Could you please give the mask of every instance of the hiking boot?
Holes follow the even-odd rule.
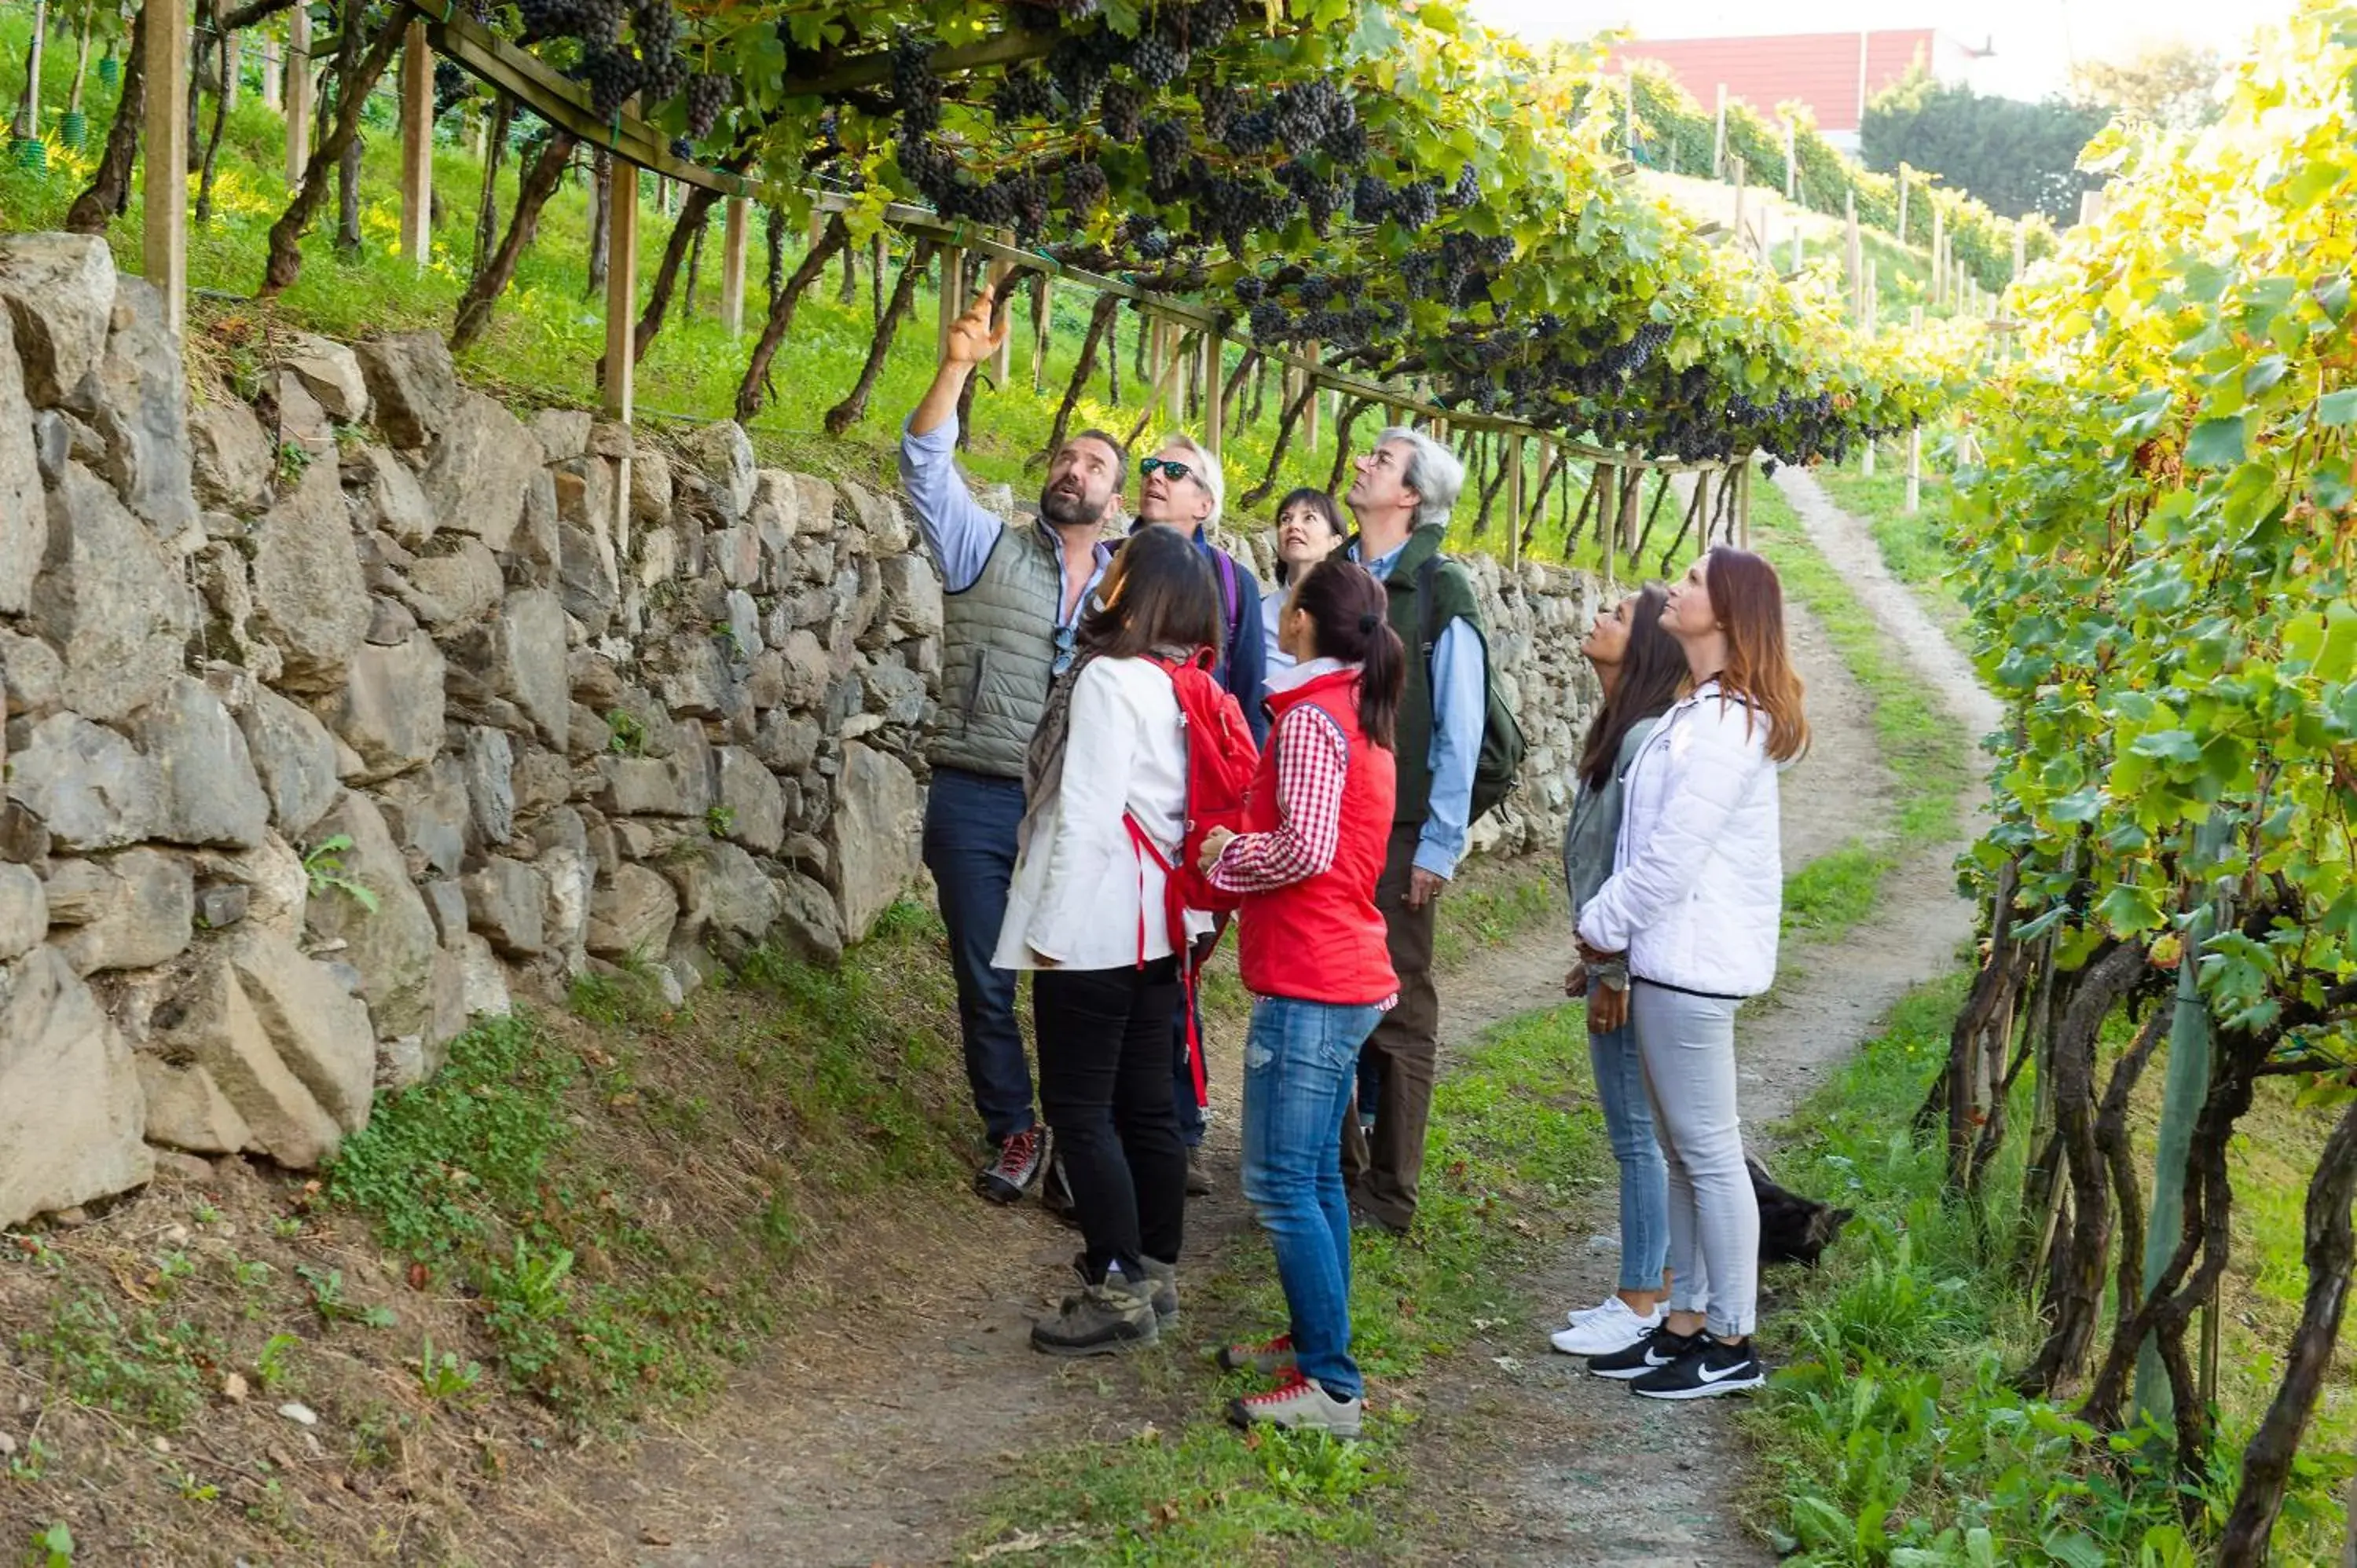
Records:
[[[1177,1281],[1177,1265],[1148,1258],[1140,1259],[1140,1265],[1147,1286],[1158,1327],[1168,1327],[1176,1321],[1179,1306]]]
[[[1746,1391],[1764,1386],[1766,1370],[1755,1353],[1749,1337],[1731,1346],[1706,1335],[1698,1348],[1665,1366],[1637,1378],[1629,1384],[1632,1393],[1659,1400],[1692,1400]]]
[[[1044,1128],[1036,1125],[1002,1141],[996,1160],[975,1174],[974,1189],[987,1199],[1004,1205],[1017,1202],[1039,1179],[1042,1170],[1051,1157],[1052,1139]]]
[[[1279,1377],[1292,1372],[1296,1366],[1295,1348],[1288,1334],[1281,1334],[1260,1344],[1239,1344],[1223,1347],[1218,1353],[1217,1361],[1222,1370],[1250,1370],[1266,1377]]]
[[[1065,1298],[1056,1317],[1034,1324],[1030,1337],[1034,1348],[1049,1355],[1073,1357],[1116,1353],[1153,1343],[1158,1334],[1151,1281],[1131,1280],[1117,1271],[1109,1271],[1103,1282],[1085,1284],[1080,1292]]]
[[[1200,1145],[1188,1147],[1185,1189],[1186,1197],[1192,1197],[1207,1196],[1213,1190],[1210,1176],[1204,1171]]]
[[[1361,1399],[1339,1399],[1329,1394],[1316,1380],[1296,1373],[1275,1390],[1231,1400],[1227,1412],[1229,1422],[1241,1428],[1265,1423],[1294,1431],[1320,1431],[1340,1439],[1356,1439],[1360,1436],[1364,1406]]]
[[[1080,1221],[1067,1171],[1060,1152],[1052,1152],[1043,1163],[1044,1171],[1038,1184],[1042,1208],[1063,1224],[1078,1229]]]
[[[1587,1369],[1597,1376],[1621,1380],[1639,1380],[1701,1348],[1709,1338],[1706,1334],[1682,1335],[1671,1331],[1664,1323],[1633,1344],[1619,1351],[1591,1358]]]

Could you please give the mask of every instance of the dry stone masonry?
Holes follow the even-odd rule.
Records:
[[[314,1166],[368,1121],[374,1096],[432,1074],[468,1023],[601,966],[634,966],[676,993],[764,943],[831,962],[919,879],[924,739],[939,674],[942,586],[896,496],[759,466],[743,429],[719,423],[660,449],[644,434],[558,409],[522,418],[459,381],[438,335],[404,335],[353,347],[296,335],[249,404],[221,394],[193,406],[156,295],[91,237],[0,235],[0,1224],[124,1191],[149,1179],[156,1147]],[[1496,850],[1544,848],[1560,832],[1574,735],[1592,690],[1573,645],[1597,607],[1584,575],[1480,563],[1476,576],[1534,747],[1517,807],[1478,836]]]

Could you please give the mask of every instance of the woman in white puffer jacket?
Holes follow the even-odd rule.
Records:
[[[1781,583],[1764,559],[1724,546],[1708,552],[1671,591],[1662,622],[1685,650],[1693,689],[1658,725],[1628,771],[1615,873],[1579,912],[1579,940],[1591,960],[1626,954],[1632,1020],[1668,1171],[1672,1300],[1663,1324],[1630,1349],[1590,1359],[1591,1371],[1630,1381],[1633,1392],[1662,1399],[1699,1398],[1761,1386],[1765,1371],[1751,1346],[1757,1297],[1758,1208],[1743,1158],[1732,1026],[1739,1001],[1767,990],[1774,975],[1781,894],[1777,769],[1807,747],[1802,686],[1786,655]]]

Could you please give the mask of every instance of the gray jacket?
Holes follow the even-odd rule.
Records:
[[[1635,723],[1623,738],[1609,779],[1603,789],[1591,790],[1584,782],[1578,783],[1563,847],[1564,865],[1575,925],[1581,909],[1613,874],[1617,842],[1621,822],[1623,781],[1640,749],[1659,723],[1659,718],[1647,718]]]

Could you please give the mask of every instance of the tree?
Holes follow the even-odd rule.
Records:
[[[2054,98],[2036,102],[1978,94],[1964,83],[1945,84],[1918,70],[1868,102],[1861,124],[1861,154],[1868,167],[1886,173],[1903,164],[1935,174],[1952,188],[1969,190],[1998,213],[2017,219],[2036,211],[2061,224],[2076,220],[2079,192],[2094,185],[2074,168],[2079,154],[2109,117],[2106,110]]]
[[[2175,40],[2148,47],[2127,59],[2116,61],[2094,60],[2081,62],[2072,70],[2072,91],[2080,102],[2173,129],[2189,129],[2214,121],[2222,111],[2218,92],[2224,68],[2216,50]]]

